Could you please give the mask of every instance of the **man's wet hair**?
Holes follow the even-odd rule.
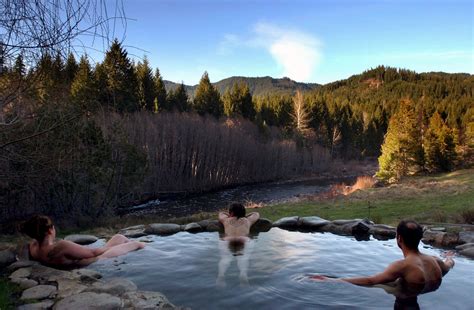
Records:
[[[401,237],[405,245],[410,249],[418,249],[418,245],[423,236],[423,230],[421,226],[415,221],[411,220],[402,220],[397,227],[397,235]]]
[[[229,208],[229,213],[231,213],[238,218],[240,218],[245,217],[246,213],[245,207],[242,204],[238,203],[232,203]]]

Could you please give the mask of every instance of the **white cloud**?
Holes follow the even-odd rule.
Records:
[[[296,29],[286,29],[270,23],[261,22],[254,25],[251,35],[247,38],[240,37],[233,34],[226,34],[218,47],[218,54],[229,54],[236,47],[240,46],[266,49],[282,70],[282,75],[297,81],[307,81],[311,79],[315,70],[321,61],[322,53],[322,45],[316,37]]]

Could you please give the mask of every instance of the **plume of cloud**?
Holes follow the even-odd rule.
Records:
[[[218,54],[223,55],[229,55],[236,47],[257,48],[264,48],[272,57],[282,70],[282,75],[298,81],[308,81],[312,77],[314,72],[321,60],[321,55],[322,45],[316,37],[301,31],[293,29],[286,29],[270,23],[260,22],[253,26],[251,35],[247,37],[243,37],[232,34],[226,34],[218,47]]]
[[[283,69],[283,75],[298,81],[306,81],[312,77],[314,71],[321,61],[321,44],[319,40],[313,36],[300,31],[284,29],[275,25],[267,23],[257,23],[253,29],[257,35],[255,42],[265,47],[275,60]]]

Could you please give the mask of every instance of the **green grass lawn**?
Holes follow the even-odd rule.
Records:
[[[0,278],[0,310],[13,309],[15,308],[13,302],[12,294],[18,292],[18,287],[15,285],[11,283],[7,279],[2,276]]]
[[[409,177],[396,184],[387,187],[366,189],[357,191],[347,196],[343,196],[332,199],[314,199],[307,201],[274,205],[258,209],[262,216],[274,220],[290,215],[307,216],[316,215],[330,220],[335,219],[369,218],[378,223],[395,224],[401,219],[410,218],[423,222],[441,222],[462,223],[474,213],[474,169],[466,169],[437,175]]]

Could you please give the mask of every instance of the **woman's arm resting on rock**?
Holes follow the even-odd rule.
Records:
[[[96,257],[104,253],[108,249],[100,248],[88,248],[66,240],[62,240],[57,243],[56,248],[58,252],[57,253],[65,256],[72,259],[84,259]]]
[[[260,214],[257,212],[252,212],[250,213],[246,216],[248,220],[249,220],[251,224],[253,224],[260,218]]]

